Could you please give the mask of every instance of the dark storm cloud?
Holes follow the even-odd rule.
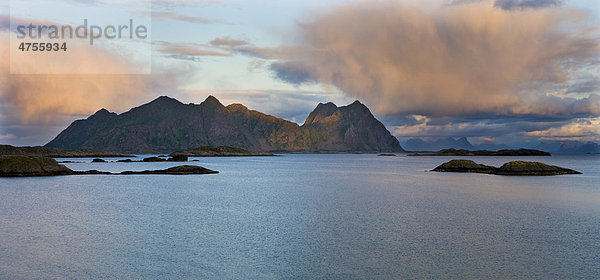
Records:
[[[287,82],[295,85],[299,85],[313,81],[315,80],[311,72],[307,70],[305,66],[302,62],[296,61],[292,61],[288,62],[275,62],[270,65],[270,69],[276,74],[276,78]]]
[[[496,0],[494,5],[501,8],[505,10],[519,9],[528,8],[542,8],[560,6],[565,2],[562,0]]]
[[[600,92],[600,80],[596,79],[595,80],[591,80],[580,83],[575,84],[567,88],[567,93],[585,93]]]
[[[565,0],[497,0],[493,1],[487,0],[453,0],[448,2],[447,1],[447,5],[452,6],[467,4],[493,2],[494,6],[506,10],[518,9],[533,8],[540,8],[555,7],[564,4]]]

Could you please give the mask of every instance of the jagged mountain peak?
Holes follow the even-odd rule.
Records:
[[[92,115],[91,116],[91,117],[95,116],[99,116],[111,114],[107,109],[103,108],[99,110]]]
[[[461,137],[457,139],[456,142],[465,143],[469,143],[470,145],[470,143],[466,137]]]
[[[317,108],[322,107],[333,107],[337,108],[337,105],[335,103],[331,102],[326,102],[328,103],[319,103],[317,106]]]
[[[368,112],[370,113],[370,111],[367,106],[360,102],[360,101],[357,100],[352,103],[348,105],[340,107],[340,110],[346,111],[359,112],[365,113]]]
[[[146,114],[150,111],[155,113],[169,111],[174,108],[178,108],[179,106],[184,105],[179,100],[166,96],[160,96],[150,102],[136,107],[131,109],[124,114]]]
[[[160,96],[158,97],[149,103],[147,104],[182,104],[180,101],[174,98],[167,96]]]
[[[354,102],[348,105],[349,106],[363,105],[364,106],[364,104],[362,104],[359,100],[355,100]]]
[[[307,118],[304,123],[304,125],[312,124],[324,119],[332,115],[337,111],[340,109],[334,104],[335,103],[329,102],[327,103],[319,103],[315,109],[311,112]]]
[[[112,116],[116,116],[118,114],[110,112],[107,109],[103,108],[99,110],[92,115],[87,118],[89,120],[100,120],[108,118]]]
[[[224,105],[215,97],[211,95],[210,95],[199,105],[210,105],[220,107],[224,107]]]
[[[180,108],[185,105],[178,100],[167,96],[160,96],[150,102],[131,109],[124,114],[118,115],[121,117],[122,115],[131,116],[137,116],[138,119],[145,119],[146,122],[159,119],[171,114],[176,111]]]

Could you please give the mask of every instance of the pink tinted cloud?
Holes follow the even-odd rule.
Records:
[[[585,64],[599,57],[600,48],[597,31],[585,25],[587,13],[570,9],[519,9],[507,10],[496,7],[491,2],[473,2],[450,6],[420,5],[413,1],[359,1],[335,7],[329,11],[315,16],[312,21],[301,24],[305,43],[304,48],[281,53],[277,56],[280,60],[273,69],[279,77],[292,83],[301,83],[308,80],[334,85],[353,98],[363,100],[381,114],[416,114],[436,116],[454,116],[478,114],[537,114],[546,115],[558,113],[565,115],[582,113],[597,114],[596,98],[554,100],[546,100],[545,88],[549,85],[560,85],[570,80],[571,74],[582,70]],[[540,101],[551,107],[539,106]]]

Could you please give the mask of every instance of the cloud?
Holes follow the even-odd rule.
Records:
[[[155,5],[164,7],[168,8],[181,7],[194,7],[210,5],[219,4],[224,4],[220,1],[216,0],[152,0],[152,4]]]
[[[489,2],[489,0],[451,0],[446,2],[446,5],[450,6],[467,4],[476,3],[481,3],[487,1]]]
[[[295,85],[300,85],[314,80],[315,78],[313,77],[311,72],[307,71],[305,66],[302,62],[298,61],[288,61],[284,62],[275,62],[270,65],[270,69],[276,74],[276,78],[281,80],[286,81]]]
[[[103,107],[113,110],[121,111],[148,99],[148,96],[155,96],[161,93],[173,91],[183,81],[188,78],[189,68],[183,67],[178,69],[166,68],[157,65],[152,75],[103,75],[97,74],[63,75],[38,74],[34,75],[10,75],[8,32],[0,32],[0,93],[2,120],[1,126],[2,134],[14,134],[24,141],[29,136],[43,133],[46,137],[50,131],[55,135],[76,117],[86,116]],[[112,69],[117,73],[127,72],[128,68],[137,67],[126,55],[106,50],[97,46],[93,48],[73,48],[65,57],[64,65],[71,65],[85,72],[88,67]],[[48,65],[45,60],[31,58],[19,62],[20,67],[35,67],[40,73],[44,73],[43,69],[50,69],[56,65]]]
[[[95,5],[105,2],[101,0],[65,0],[68,2],[77,4],[88,5]]]
[[[7,140],[14,139],[17,137],[13,134],[9,134],[11,133],[7,134],[0,134],[0,140]]]
[[[430,117],[413,115],[411,116],[406,116],[406,120],[383,118],[383,122],[387,124],[389,129],[393,135],[405,140],[416,137],[426,139],[436,139],[450,137],[467,137],[470,139],[485,139],[488,141],[510,145],[514,147],[535,147],[536,141],[547,139],[546,134],[547,133],[561,127],[568,126],[581,119],[553,117],[543,117],[529,116],[515,117],[489,116],[485,118],[439,117]],[[600,135],[594,135],[586,137],[585,141],[600,141]],[[565,140],[563,139],[553,139],[556,140]],[[580,138],[577,140],[584,140]]]
[[[600,95],[592,94],[588,97],[579,99],[568,97],[558,97],[554,95],[538,96],[533,96],[523,97],[523,101],[520,105],[516,105],[511,108],[509,112],[510,115],[527,115],[550,116],[576,117],[580,116],[593,115],[595,116],[600,115]]]
[[[154,73],[150,75],[102,74],[79,74],[75,75],[43,73],[98,73],[99,68],[104,73],[135,73],[140,69],[140,65],[131,59],[125,50],[110,50],[97,46],[90,46],[85,42],[69,40],[69,51],[59,55],[61,63],[54,63],[59,54],[49,54],[42,56],[34,56],[20,55],[10,58],[9,43],[11,18],[6,15],[0,15],[0,133],[2,142],[20,145],[39,145],[43,141],[49,140],[76,118],[85,117],[103,107],[113,110],[124,110],[148,99],[146,96],[173,90],[179,83],[187,78],[186,68],[174,69],[156,65]],[[39,19],[12,18],[14,24],[25,25],[32,24],[56,24],[56,23]],[[13,66],[16,73],[41,73],[36,75],[10,74],[10,61],[16,57],[20,60]]]
[[[232,39],[228,37],[220,37],[214,39],[210,41],[210,44],[214,46],[229,47],[236,47],[244,45],[249,45],[250,43],[244,40],[240,40]]]
[[[235,53],[257,58],[264,59],[282,59],[289,58],[291,53],[295,53],[300,50],[295,47],[286,47],[282,46],[276,47],[263,47],[251,45],[239,45],[241,46],[229,47],[225,48]]]
[[[11,31],[15,32],[14,28],[19,25],[28,26],[26,25],[32,24],[37,26],[42,25],[58,25],[58,23],[51,21],[47,20],[30,18],[16,17],[12,17],[12,18],[8,15],[0,14],[0,31],[6,31],[11,29],[11,22],[12,20],[13,30]]]
[[[279,90],[275,89],[255,90],[249,90],[186,90],[187,97],[181,99],[190,102],[197,103],[202,100],[208,95],[212,95],[219,99],[223,104],[240,103],[253,110],[255,110],[294,122],[302,124],[310,112],[316,107],[319,102],[334,102],[340,105],[345,105],[351,102],[338,92],[295,90]]]
[[[218,37],[208,42],[209,46],[234,54],[240,54],[259,59],[285,59],[294,54],[306,53],[306,49],[298,46],[284,46],[270,47],[256,46],[245,40],[234,39],[227,37]]]
[[[461,5],[465,4],[480,3],[493,3],[494,7],[500,8],[506,10],[518,9],[537,8],[543,8],[556,7],[561,5],[566,1],[562,0],[496,0],[494,1],[490,0],[453,0],[446,2],[448,6]]]
[[[553,99],[538,90],[551,86],[561,85],[568,81],[570,73],[580,71],[586,62],[598,58],[600,50],[598,36],[586,27],[586,13],[568,9],[521,9],[508,11],[494,7],[493,3],[486,2],[452,6],[444,5],[434,8],[408,1],[383,1],[379,2],[358,2],[336,7],[327,12],[315,16],[311,21],[300,24],[305,46],[265,52],[264,48],[244,51],[260,56],[280,59],[271,68],[278,78],[287,79],[292,84],[303,82],[309,77],[315,81],[336,86],[351,97],[362,100],[380,114],[412,114],[435,116],[555,114],[597,114],[596,97],[580,99]],[[548,110],[538,102],[551,106]],[[303,68],[298,65],[295,61],[302,61]]]
[[[528,8],[542,8],[559,6],[563,4],[564,0],[496,0],[494,5],[501,8],[505,10],[519,9]]]
[[[10,22],[10,16],[2,14],[0,14],[0,31],[9,30],[11,25]]]
[[[581,83],[577,83],[572,85],[567,88],[566,93],[585,93],[600,92],[600,78],[595,78],[595,77],[591,79]]]
[[[169,57],[174,58],[186,60],[197,61],[199,60],[199,57],[206,56],[229,56],[232,54],[207,49],[204,45],[192,43],[174,43],[162,41],[152,43],[158,46],[158,52],[165,54]]]
[[[284,60],[296,55],[302,54],[306,55],[310,54],[306,48],[299,46],[286,46],[288,45],[272,47],[257,46],[245,40],[234,39],[227,37],[217,37],[208,43],[209,46],[234,54],[240,54],[258,59],[267,60],[275,59]],[[297,70],[302,71],[302,68]],[[283,60],[281,63],[284,64]]]
[[[522,133],[527,136],[532,136],[539,137],[540,140],[550,140],[567,141],[571,140],[576,141],[598,141],[600,138],[600,118],[583,118],[562,126],[554,127],[544,130],[540,130]]]
[[[174,20],[190,22],[194,23],[211,24],[218,23],[222,23],[223,21],[208,18],[193,16],[189,16],[174,12],[170,11],[153,11],[152,10],[151,15],[153,19],[161,19]]]

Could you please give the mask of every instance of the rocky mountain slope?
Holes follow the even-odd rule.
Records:
[[[128,153],[160,153],[193,149],[203,146],[226,146],[237,147],[256,152],[328,153],[349,152],[402,152],[403,150],[398,141],[371,113],[366,106],[357,101],[347,106],[339,107],[332,103],[319,104],[302,126],[295,123],[256,111],[250,110],[241,104],[223,105],[214,97],[210,96],[200,104],[184,104],[173,98],[162,96],[149,103],[140,106],[121,114],[112,113],[103,109],[84,120],[77,120],[45,146],[69,149],[83,149],[106,150]]]

